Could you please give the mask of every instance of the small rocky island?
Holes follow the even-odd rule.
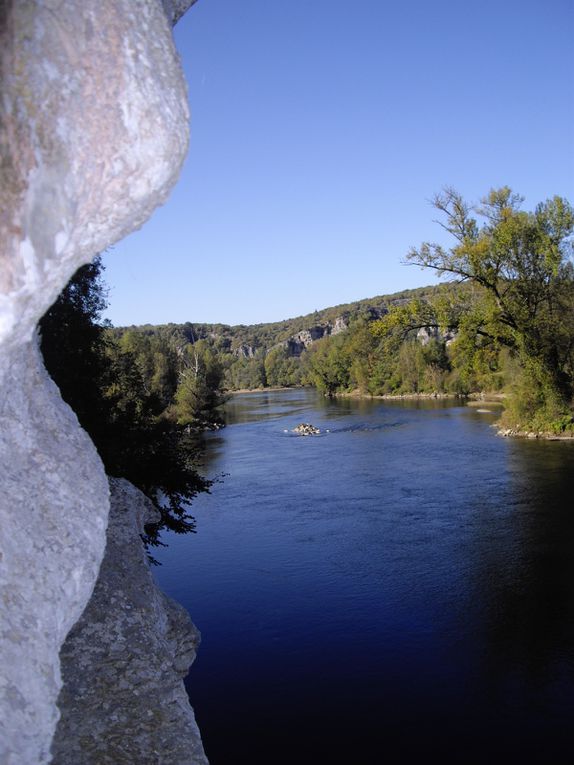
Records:
[[[298,435],[308,436],[313,435],[317,435],[321,433],[320,429],[308,423],[301,423],[294,428],[292,432]]]

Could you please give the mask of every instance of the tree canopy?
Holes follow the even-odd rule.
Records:
[[[409,252],[406,262],[436,271],[439,276],[467,285],[466,289],[445,294],[434,301],[414,303],[394,309],[375,326],[379,335],[387,335],[399,327],[408,330],[418,326],[433,326],[457,329],[459,341],[473,347],[473,352],[482,351],[487,347],[507,347],[518,359],[523,373],[520,388],[513,400],[513,413],[526,424],[539,420],[549,423],[570,418],[574,387],[574,273],[572,262],[572,233],[574,229],[574,212],[567,200],[558,196],[537,205],[533,213],[520,209],[523,199],[506,187],[489,192],[478,207],[469,205],[458,192],[449,188],[434,197],[433,206],[443,215],[439,223],[455,242],[449,247],[427,241]]]
[[[93,440],[108,474],[127,478],[151,498],[162,515],[162,525],[177,532],[193,531],[194,521],[188,511],[189,503],[198,492],[208,491],[212,482],[197,472],[198,445],[164,414],[166,399],[175,392],[176,372],[172,367],[174,356],[169,347],[164,354],[144,340],[140,345],[114,340],[100,314],[106,306],[106,290],[102,277],[103,266],[99,257],[94,262],[79,269],[40,323],[41,347],[47,369],[60,389],[62,396],[75,412],[81,424]],[[149,533],[147,541],[152,544],[158,543],[157,530]]]

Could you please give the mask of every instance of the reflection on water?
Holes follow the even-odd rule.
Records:
[[[574,559],[573,550],[574,534],[572,445],[523,442],[513,445],[509,466],[510,481],[506,492],[512,511],[510,518],[513,547],[505,550],[501,541],[484,555],[486,565],[481,573],[490,579],[488,610],[485,614],[485,630],[488,637],[483,665],[485,681],[489,683],[488,691],[499,704],[514,702],[522,714],[536,717],[543,732],[552,733],[554,722],[561,720],[563,724],[553,734],[572,742],[568,731],[574,710],[572,691],[574,649]]]
[[[306,411],[309,407],[307,398],[302,391],[294,390],[281,391],[279,397],[275,391],[266,391],[235,395],[227,402],[225,410],[227,424],[235,424],[243,422],[250,422],[281,417],[289,413],[293,414]]]
[[[412,762],[435,755],[447,762],[565,761],[574,743],[570,722],[574,711],[574,519],[571,500],[574,487],[574,444],[502,440],[490,429],[496,415],[446,401],[329,401],[303,390],[238,395],[228,406],[228,428],[207,436],[210,471],[230,474],[193,505],[199,534],[170,539],[157,574],[164,589],[188,608],[204,638],[189,680],[189,691],[212,765],[240,762],[265,763]],[[303,421],[318,426],[325,435],[301,437],[284,434]]]

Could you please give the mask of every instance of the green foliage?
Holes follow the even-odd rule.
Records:
[[[216,422],[223,381],[229,390],[311,384],[329,396],[356,391],[365,394],[447,393],[465,395],[475,392],[514,392],[506,412],[527,427],[533,422],[563,423],[569,420],[574,389],[574,271],[571,261],[574,214],[568,202],[558,197],[540,204],[531,214],[520,209],[522,199],[507,188],[491,191],[478,207],[473,208],[451,188],[436,196],[433,203],[443,217],[441,225],[454,241],[451,247],[426,242],[409,253],[407,260],[448,279],[444,284],[334,307],[286,321],[252,326],[201,325],[191,324],[109,330],[135,357],[148,395],[155,397],[158,407],[181,424]],[[342,333],[321,338],[295,357],[293,339],[302,330],[326,329],[341,317],[349,329]],[[216,371],[209,383],[200,382],[210,364]]]
[[[307,379],[320,391],[327,395],[332,396],[339,391],[347,390],[350,383],[350,357],[345,345],[345,338],[341,335],[323,338],[312,345],[309,352],[309,367]]]
[[[117,343],[121,351],[130,354],[133,362],[139,371],[145,387],[146,394],[155,397],[157,411],[161,412],[167,408],[173,400],[177,387],[179,365],[177,347],[173,339],[153,334],[146,334],[133,330],[128,330],[117,338]],[[110,342],[116,337],[113,333],[109,333]]]
[[[47,369],[59,387],[63,398],[74,410],[81,424],[91,437],[109,474],[127,478],[151,498],[161,512],[163,526],[179,532],[193,531],[194,521],[187,511],[187,505],[198,492],[208,491],[212,482],[199,474],[195,466],[198,448],[162,415],[162,396],[167,394],[169,374],[158,360],[158,347],[151,341],[134,333],[118,340],[100,320],[100,315],[106,304],[101,262],[98,257],[93,263],[79,270],[41,321],[41,347]],[[148,533],[147,543],[157,544],[159,528]]]
[[[96,258],[92,263],[82,267],[64,289],[56,301],[40,321],[41,347],[46,367],[57,384],[65,401],[74,409],[83,427],[89,432],[97,428],[102,418],[106,416],[106,406],[102,400],[99,382],[106,373],[107,365],[103,326],[99,322],[101,313],[107,305],[102,273],[103,267],[100,258]]]
[[[305,362],[309,367],[306,379],[329,396],[355,388],[364,393],[457,393],[513,391],[506,415],[521,422],[523,426],[570,422],[574,389],[574,272],[571,261],[574,214],[569,204],[558,197],[538,205],[532,214],[520,210],[522,200],[507,188],[491,191],[479,208],[472,208],[451,188],[436,197],[433,204],[444,215],[443,227],[455,240],[451,249],[429,242],[410,252],[407,260],[453,279],[433,291],[425,290],[409,299],[388,300],[386,314],[372,322],[355,319],[344,338],[326,338],[312,347]]]
[[[369,328],[369,324],[366,320],[360,319],[345,339],[346,355],[350,362],[348,384],[351,389],[357,390],[364,395],[372,392],[371,383],[373,364],[376,358],[378,342]]]
[[[434,205],[443,215],[442,227],[455,239],[450,249],[428,242],[409,252],[408,261],[471,285],[458,307],[458,313],[448,317],[448,325],[458,330],[459,357],[467,351],[467,363],[461,369],[461,380],[472,380],[472,373],[497,372],[494,357],[501,347],[508,348],[519,360],[523,377],[510,408],[526,428],[534,419],[551,422],[571,411],[573,392],[574,285],[571,258],[571,235],[574,228],[574,212],[566,200],[556,197],[538,205],[533,213],[521,211],[521,197],[504,188],[490,191],[479,208],[471,208],[455,190],[448,189],[434,198]],[[434,305],[412,307],[410,317],[399,316],[395,321],[403,327],[421,321],[428,322]],[[383,334],[394,330],[389,319],[386,326],[379,325],[378,330]],[[436,312],[435,326],[444,321]]]
[[[266,384],[272,387],[289,387],[301,384],[301,366],[299,358],[290,355],[286,345],[280,345],[273,348],[266,354],[264,364]]]
[[[227,354],[227,361],[224,381],[227,389],[234,390],[250,390],[262,388],[266,386],[267,382],[264,359],[261,355],[254,358],[239,357],[235,358],[231,354]],[[222,356],[222,360],[226,357]]]
[[[183,368],[181,372],[173,406],[170,413],[176,420],[178,424],[199,430],[221,425],[223,421],[219,412],[220,407],[224,401],[222,388],[224,371],[217,355],[206,341],[199,340],[194,343],[185,347],[182,351]]]
[[[422,392],[421,389],[420,381],[424,373],[424,362],[423,349],[420,343],[415,340],[411,340],[403,343],[399,349],[397,370],[399,381],[398,392],[410,392],[417,393]]]
[[[220,324],[173,324],[112,329],[108,330],[114,338],[120,340],[125,336],[139,335],[141,345],[158,340],[161,349],[172,346],[179,353],[187,346],[199,340],[206,341],[217,355],[224,371],[224,385],[227,390],[254,389],[269,386],[289,386],[302,384],[306,374],[308,365],[305,352],[299,357],[283,353],[279,348],[286,348],[290,339],[303,330],[335,323],[336,319],[343,318],[347,323],[367,325],[396,301],[406,301],[414,297],[423,298],[434,293],[437,287],[403,291],[389,296],[380,296],[351,303],[332,307],[303,316],[279,322],[246,326],[231,326]],[[163,406],[173,399],[174,390],[162,395]],[[150,372],[144,372],[146,384],[151,384]],[[137,363],[143,362],[140,356],[142,352],[138,342]],[[176,382],[181,370],[178,356]],[[150,364],[146,359],[142,364],[149,368]],[[129,347],[137,342],[131,337]],[[154,360],[155,370],[159,365]]]

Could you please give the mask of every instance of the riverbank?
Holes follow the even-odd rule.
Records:
[[[506,394],[500,393],[477,393],[465,394],[432,392],[432,393],[425,392],[394,394],[372,394],[364,393],[356,389],[348,392],[339,392],[332,394],[331,398],[349,398],[383,400],[405,400],[428,399],[445,399],[464,400],[482,402],[499,402],[503,400]],[[248,388],[227,391],[227,395],[232,396],[238,394],[271,392],[306,389],[307,388],[314,389],[313,386],[272,386],[270,387]]]
[[[255,388],[230,390],[226,392],[226,395],[233,396],[237,394],[254,393],[260,393],[281,391],[302,389],[309,386],[271,386],[269,387],[263,387]]]
[[[366,394],[357,389],[352,391],[339,393],[335,394],[334,397],[381,400],[446,400],[450,399],[458,401],[467,401],[469,405],[479,405],[486,402],[501,404],[506,396],[504,393],[472,393],[468,394],[433,392],[424,392],[393,394]]]
[[[503,437],[529,439],[534,439],[554,441],[569,441],[574,443],[574,432],[559,434],[541,431],[523,431],[519,429],[506,428],[495,425],[492,427],[495,427],[499,436]]]

